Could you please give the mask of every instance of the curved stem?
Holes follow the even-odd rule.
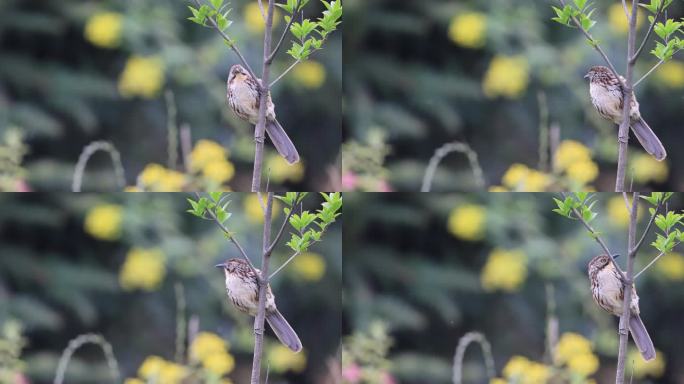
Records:
[[[82,181],[86,166],[93,154],[99,151],[107,152],[110,156],[114,169],[115,179],[119,188],[123,189],[126,183],[125,180],[123,167],[120,154],[116,148],[109,142],[105,141],[94,141],[86,146],[81,153],[75,167],[72,183],[72,192],[81,192]]]

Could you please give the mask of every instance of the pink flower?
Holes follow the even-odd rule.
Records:
[[[343,368],[342,375],[343,379],[353,384],[358,383],[361,379],[362,372],[360,367],[356,364],[353,364]]]
[[[342,186],[344,191],[351,191],[355,189],[358,185],[358,177],[355,173],[351,172],[345,172],[342,176]]]
[[[397,384],[397,382],[393,376],[386,372],[383,372],[381,379],[382,384]]]
[[[30,187],[26,182],[27,181],[23,180],[20,179],[16,181],[15,186],[15,192],[32,192],[31,188]]]
[[[378,185],[378,192],[393,192],[393,190],[389,184],[386,180],[381,180]]]
[[[15,376],[15,379],[14,384],[30,384],[30,383],[26,377],[22,374],[21,373],[17,373]]]

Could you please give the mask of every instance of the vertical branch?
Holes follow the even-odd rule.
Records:
[[[257,314],[254,325],[255,342],[251,380],[251,384],[260,384],[260,370],[262,357],[265,314],[265,307],[266,297],[269,281],[268,271],[269,267],[270,252],[268,251],[270,246],[273,198],[273,193],[268,193],[264,218],[262,256],[261,272],[257,274],[259,286],[259,298]],[[269,0],[270,4],[273,5],[273,0]],[[272,7],[269,11],[271,13]]]
[[[618,160],[618,165],[615,188],[616,192],[621,192],[625,191],[625,178],[628,156],[628,145],[630,122],[630,116],[633,93],[633,71],[636,60],[635,54],[636,46],[636,29],[639,1],[632,1],[632,9],[629,21],[628,46],[626,64],[626,78],[623,84],[623,102],[622,121],[619,127],[618,140],[619,145]]]
[[[632,206],[630,210],[630,220],[628,234],[628,255],[626,277],[623,283],[623,306],[619,324],[619,340],[618,363],[616,374],[616,384],[620,384],[624,383],[625,366],[627,357],[627,346],[629,335],[629,321],[631,313],[630,306],[632,297],[634,262],[637,250],[635,246],[636,240],[636,229],[639,193],[635,192],[632,196]]]
[[[271,52],[272,32],[274,9],[274,0],[269,0],[264,35],[262,76],[259,89],[260,100],[258,118],[254,133],[255,143],[255,155],[251,191],[256,192],[261,190],[261,179],[263,160],[267,103],[269,98],[270,92],[269,78],[271,61],[269,59]]]

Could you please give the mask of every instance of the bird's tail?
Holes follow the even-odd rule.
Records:
[[[661,161],[665,159],[667,155],[666,150],[659,139],[644,120],[641,118],[638,120],[632,120],[631,127],[633,132],[645,150],[655,158],[656,160]]]
[[[293,164],[299,162],[300,158],[296,148],[287,134],[277,120],[269,121],[266,123],[266,131],[278,152],[289,164]]]
[[[266,319],[272,329],[281,343],[293,351],[298,352],[302,350],[302,345],[298,336],[280,312],[276,308],[275,310],[266,312]]]
[[[652,341],[639,315],[633,313],[630,317],[629,326],[632,337],[640,353],[644,360],[649,361],[654,359],[656,355],[655,349]]]

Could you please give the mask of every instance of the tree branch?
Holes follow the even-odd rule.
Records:
[[[274,249],[277,244],[280,240],[288,223],[290,218],[294,212],[294,203],[288,214],[283,221],[277,233],[275,238],[269,246],[266,252],[271,253]],[[295,203],[299,198],[300,194],[301,193],[297,192],[294,199]]]
[[[636,244],[634,248],[629,251],[630,254],[638,252],[638,251],[643,244],[644,241],[654,222],[656,216],[657,216],[658,212],[662,206],[662,200],[663,199],[659,200],[654,212],[653,213],[641,237],[637,243]]]
[[[272,63],[282,44],[286,36],[289,31],[291,26],[294,21],[294,16],[298,9],[300,4],[301,0],[297,0],[294,8],[293,13],[280,38],[275,47],[271,53],[266,60],[270,63],[268,64]]]
[[[622,120],[619,127],[618,140],[619,145],[618,160],[618,164],[615,188],[616,192],[622,192],[626,189],[624,185],[628,156],[628,147],[630,120],[631,104],[633,96],[632,79],[634,66],[635,62],[631,60],[634,55],[636,40],[636,27],[638,12],[638,1],[633,1],[631,16],[629,20],[629,24],[626,78],[623,84],[622,93],[623,91],[623,103]]]
[[[279,81],[288,73],[298,64],[302,61],[298,59],[292,64],[271,83],[270,86],[271,87]]]
[[[613,257],[611,257],[615,254],[610,251],[605,243],[598,234],[591,226],[587,221],[585,221],[577,209],[573,208],[572,210],[576,217],[584,226],[590,233],[592,238],[600,245],[603,250],[609,257],[618,272],[623,282],[626,277]],[[561,195],[565,201],[566,194],[561,192]]]
[[[261,271],[258,275],[259,295],[257,314],[255,318],[254,327],[255,340],[251,380],[251,384],[260,384],[261,365],[263,349],[263,339],[264,331],[266,295],[268,290],[269,282],[268,272],[270,255],[266,251],[270,243],[272,217],[273,193],[268,193],[266,207],[264,214],[264,220],[262,246],[262,258]],[[272,6],[274,0],[269,0],[270,5]],[[269,13],[273,10],[270,6]]]
[[[654,65],[651,69],[638,80],[633,84],[633,89],[644,80],[661,65],[666,62],[664,61],[666,60],[660,60],[659,62]],[[681,50],[682,49],[678,49],[674,51],[673,56]]]
[[[261,177],[263,162],[263,157],[265,134],[266,114],[267,104],[270,93],[269,77],[270,73],[270,63],[268,60],[271,50],[271,46],[274,6],[274,0],[269,0],[268,9],[264,33],[263,61],[262,70],[262,79],[259,83],[259,95],[260,97],[258,117],[254,135],[255,143],[255,155],[251,189],[253,193],[261,190]]]
[[[275,276],[283,269],[292,261],[294,260],[294,258],[301,254],[300,252],[296,252],[292,255],[279,267],[269,276],[269,279],[273,278]]]
[[[619,328],[619,332],[620,338],[618,354],[618,364],[616,372],[616,384],[623,384],[624,380],[625,366],[627,355],[627,344],[629,336],[628,326],[631,313],[630,305],[632,296],[633,282],[634,261],[636,256],[636,252],[630,253],[627,262],[627,267],[626,280],[623,280],[623,300],[622,313],[620,317]],[[627,250],[635,249],[636,226],[637,220],[637,212],[639,193],[635,192],[632,197],[632,208],[630,212],[630,221],[628,233],[628,241]]]
[[[649,38],[653,31],[655,25],[659,17],[664,9],[665,2],[663,1],[656,14],[654,17],[653,21],[650,25],[648,30],[640,46],[636,51],[632,57],[631,56],[630,62],[635,63],[642,52]]]
[[[215,20],[211,17],[207,17],[207,18],[214,29],[219,33],[221,37],[229,43],[229,46],[236,54],[244,67],[245,67],[252,78],[258,83],[258,79],[251,67],[235,44],[235,42],[221,30]],[[199,0],[193,0],[197,7],[201,7]]]
[[[590,42],[592,46],[602,57],[616,78],[621,79],[617,71],[612,63],[608,57],[605,53],[601,48],[598,43],[588,31],[584,29],[579,21],[572,15],[572,19],[575,24]],[[560,4],[564,7],[566,6],[565,0],[559,0]]]

